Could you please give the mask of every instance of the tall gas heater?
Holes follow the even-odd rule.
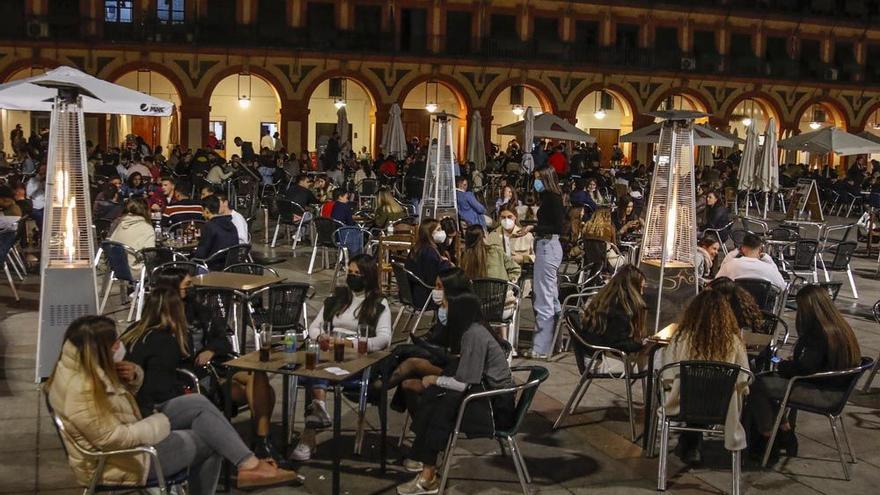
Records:
[[[672,110],[649,114],[664,119],[661,125],[660,139],[656,149],[655,166],[647,209],[646,227],[642,242],[639,261],[648,281],[646,300],[654,320],[655,332],[674,320],[677,312],[697,291],[695,260],[696,250],[696,218],[694,172],[694,119],[706,115],[702,113]]]
[[[64,333],[70,322],[79,317],[97,313],[97,295],[95,271],[91,261],[95,255],[86,164],[83,109],[81,93],[88,94],[78,86],[55,83],[44,85],[58,89],[51,114],[50,133],[45,184],[45,206],[41,252],[41,275],[40,312],[36,372],[37,382],[50,375],[59,356]]]
[[[441,219],[445,217],[458,218],[455,190],[455,182],[454,161],[452,137],[452,125],[450,119],[455,118],[444,113],[439,113],[432,120],[432,140],[429,147],[420,213],[420,218],[430,218]]]

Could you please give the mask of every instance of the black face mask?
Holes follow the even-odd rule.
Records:
[[[360,275],[354,274],[348,274],[346,278],[346,284],[349,289],[356,293],[364,292],[365,288],[365,282],[364,278]]]

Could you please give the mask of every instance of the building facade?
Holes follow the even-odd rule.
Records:
[[[402,104],[408,135],[425,136],[429,130],[427,104],[457,115],[458,152],[463,154],[470,117],[479,110],[487,140],[503,147],[507,138],[494,133],[498,126],[514,122],[525,105],[563,116],[609,144],[620,134],[655,122],[648,113],[665,106],[706,111],[710,125],[743,133],[742,123],[751,119],[762,133],[771,117],[783,136],[830,124],[853,132],[880,129],[880,31],[869,23],[880,7],[874,0],[840,2],[811,0],[630,1],[442,0],[9,0],[0,3],[0,13],[8,28],[0,32],[0,81],[15,80],[58,65],[72,65],[99,77],[174,101],[179,106],[175,122],[154,123],[151,143],[202,146],[210,132],[259,140],[261,130],[277,131],[289,151],[313,150],[336,117],[335,102],[346,102],[355,148],[376,152],[392,103]],[[89,138],[105,144],[114,122],[103,116],[88,117]],[[26,126],[39,126],[34,118],[5,111],[1,122],[6,130],[23,120]],[[630,157],[645,159],[646,149],[625,148]],[[127,121],[123,127],[134,132],[145,123]]]

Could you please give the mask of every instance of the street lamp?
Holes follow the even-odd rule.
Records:
[[[512,106],[512,112],[513,112],[515,116],[520,117],[522,116],[525,111],[525,110],[522,105],[516,104]]]
[[[338,110],[346,106],[346,101],[342,98],[336,98],[334,101],[334,105],[337,110]]]
[[[244,109],[248,109],[250,105],[250,98],[246,95],[241,95],[238,100],[238,101],[240,108]]]

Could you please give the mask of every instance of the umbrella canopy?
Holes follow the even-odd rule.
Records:
[[[877,135],[868,131],[864,131],[856,135],[870,141],[880,144],[880,136]]]
[[[179,135],[179,122],[178,113],[176,105],[172,110],[169,133],[169,146],[176,146],[180,144]]]
[[[533,150],[535,134],[534,115],[533,109],[529,106],[525,113],[523,122],[523,140],[524,152],[522,157],[521,166],[526,172],[531,173],[534,169],[534,159],[531,152]]]
[[[757,154],[757,133],[754,124],[747,127],[746,141],[744,146],[742,155],[739,166],[738,175],[738,190],[743,190],[747,191],[752,189],[755,185],[756,156]]]
[[[482,171],[486,165],[486,156],[484,140],[484,133],[482,125],[482,118],[478,110],[472,114],[469,127],[467,147],[467,160],[475,165],[477,169]]]
[[[755,176],[754,186],[765,192],[776,192],[779,188],[779,168],[777,143],[778,143],[774,120],[772,117],[768,123],[763,146],[758,161],[757,172]]]
[[[63,66],[33,77],[19,80],[0,85],[0,108],[11,110],[34,111],[51,111],[53,102],[58,92],[58,88],[77,88],[82,96],[84,112],[144,116],[170,116],[173,103],[157,98],[96,78],[74,68]]]
[[[389,113],[389,120],[385,127],[382,144],[382,150],[387,155],[395,156],[398,159],[402,159],[406,156],[407,150],[407,145],[401,118],[401,110],[398,104],[394,103],[391,107]]]
[[[841,156],[876,153],[880,152],[880,143],[875,142],[853,134],[848,133],[836,127],[828,127],[815,131],[801,134],[779,141],[779,147],[788,150],[797,150],[812,153],[834,153]]]
[[[694,144],[698,146],[716,146],[729,147],[733,145],[734,141],[730,138],[724,136],[717,131],[707,126],[697,123],[694,127]],[[654,144],[659,143],[660,137],[661,123],[655,123],[650,125],[640,128],[619,138],[620,142],[643,143]]]
[[[533,137],[583,142],[592,143],[596,141],[594,137],[581,130],[566,120],[548,113],[543,113],[533,117]],[[497,131],[499,135],[513,135],[518,137],[525,136],[525,128],[527,119],[501,127]],[[529,141],[523,139],[524,143]]]
[[[711,148],[710,146],[699,146],[698,149],[697,164],[699,167],[706,168],[712,167],[714,165],[714,161]]]
[[[349,140],[349,123],[347,117],[347,113],[344,105],[337,110],[337,118],[336,131],[339,137],[339,145],[341,149]]]

